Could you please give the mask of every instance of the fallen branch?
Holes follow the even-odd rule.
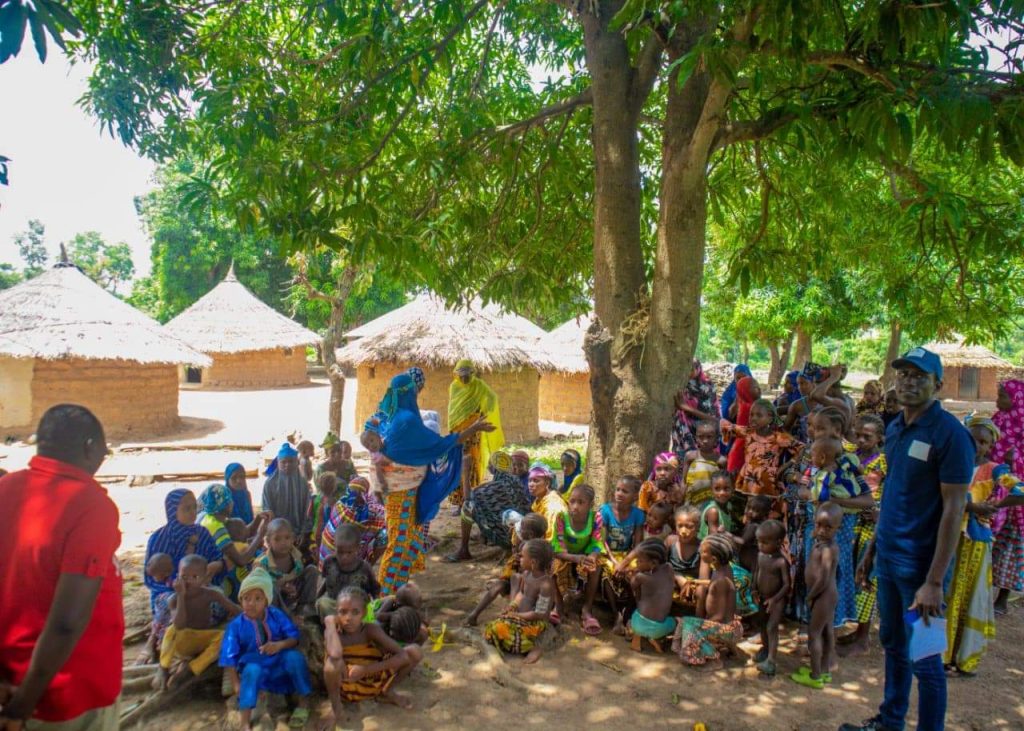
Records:
[[[185,695],[205,681],[214,679],[220,667],[213,666],[200,675],[187,680],[178,686],[165,691],[155,692],[148,695],[142,702],[121,713],[120,728],[125,729],[138,722],[144,717],[156,712]]]
[[[151,629],[151,624],[147,623],[137,628],[126,633],[123,638],[123,645],[132,645],[144,639],[148,636]]]

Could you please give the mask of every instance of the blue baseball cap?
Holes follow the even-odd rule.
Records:
[[[937,380],[941,380],[943,376],[943,369],[940,357],[936,354],[922,347],[917,347],[907,352],[901,357],[892,362],[892,368],[898,369],[908,365],[914,366],[924,372],[934,374]]]

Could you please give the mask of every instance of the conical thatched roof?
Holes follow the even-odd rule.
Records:
[[[405,305],[347,333],[347,337],[355,339],[336,353],[340,362],[354,366],[366,363],[412,363],[432,368],[453,366],[459,359],[468,358],[480,369],[489,371],[525,367],[549,369],[556,367],[545,343],[547,333],[526,319],[503,311],[494,305],[483,305],[476,300],[466,309],[454,310],[447,308],[441,300],[431,294],[424,294]]]
[[[61,266],[0,293],[0,354],[17,358],[39,358],[49,360],[68,358],[129,361],[144,364],[174,364],[209,365],[209,359],[162,330],[158,323],[106,291],[73,266]]]
[[[1005,368],[1009,368],[1013,366],[984,346],[964,344],[963,338],[958,337],[952,342],[934,342],[923,346],[940,356],[944,367]]]
[[[204,353],[234,353],[282,348],[295,348],[315,344],[320,337],[266,305],[236,279],[233,264],[224,280],[199,300],[165,325],[165,330]]]
[[[567,373],[585,373],[590,371],[583,351],[584,337],[592,322],[592,314],[586,314],[568,321],[550,332],[548,336],[548,343],[558,370]]]

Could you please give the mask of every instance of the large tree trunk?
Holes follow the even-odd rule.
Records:
[[[794,338],[791,332],[785,341],[784,340],[780,356],[780,361],[781,373],[784,374],[789,370],[790,360]],[[780,384],[781,382],[781,376],[780,377]]]
[[[767,343],[770,356],[770,366],[768,378],[768,389],[774,389],[778,388],[780,382],[784,371],[784,366],[782,365],[780,348],[777,342],[771,341]]]
[[[901,324],[895,320],[890,321],[890,331],[884,365],[882,381],[884,386],[888,388],[894,385],[895,381],[895,372],[891,364],[901,355],[901,347],[902,333]]]
[[[812,340],[811,335],[801,326],[796,327],[796,351],[794,361],[794,365],[798,368],[802,368],[804,364],[812,359]]]
[[[595,224],[594,235],[596,324],[585,340],[594,404],[588,453],[588,481],[608,495],[618,475],[645,475],[655,453],[668,447],[675,393],[688,375],[697,342],[705,244],[707,165],[728,92],[702,69],[694,72],[680,89],[677,67],[666,82],[667,100],[663,130],[659,220],[653,278],[649,290],[645,279],[640,226],[641,199],[637,127],[639,116],[661,61],[661,42],[651,36],[638,54],[635,68],[631,66],[628,47],[620,31],[611,31],[607,25],[622,5],[621,0],[601,0],[596,13],[581,11],[593,97],[593,137],[595,152]],[[668,60],[678,59],[691,48],[699,33],[684,33],[667,40]]]
[[[594,235],[595,322],[586,341],[594,406],[588,448],[587,477],[599,491],[607,491],[613,480],[623,474],[641,474],[653,433],[650,396],[640,368],[641,348],[626,348],[622,325],[631,314],[642,310],[647,300],[640,231],[641,195],[637,130],[639,105],[630,104],[633,75],[629,50],[621,33],[609,30],[607,24],[621,6],[621,2],[601,2],[598,16],[586,10],[581,12],[588,66],[592,81],[593,107],[593,138],[595,162]]]

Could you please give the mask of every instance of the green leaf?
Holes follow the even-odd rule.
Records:
[[[0,7],[0,65],[20,52],[26,28],[27,13],[20,0],[10,0]]]
[[[43,23],[38,13],[32,15],[29,19],[34,45],[40,62],[45,62],[47,55],[47,48],[45,32]]]

